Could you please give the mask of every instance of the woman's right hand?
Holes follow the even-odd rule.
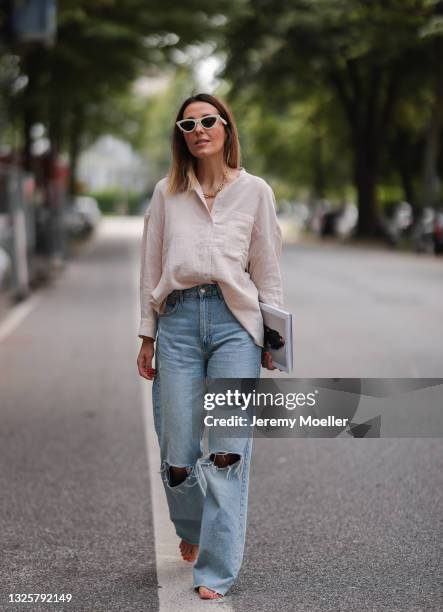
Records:
[[[154,340],[151,338],[144,338],[140,350],[137,360],[137,364],[140,376],[144,377],[148,380],[152,381],[158,371],[152,367],[152,360],[154,356]]]

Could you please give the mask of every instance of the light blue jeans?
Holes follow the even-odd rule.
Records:
[[[155,430],[159,440],[162,476],[171,518],[178,536],[190,543],[199,545],[199,555],[193,567],[194,590],[203,585],[223,595],[228,591],[235,579],[242,563],[245,541],[252,434],[246,433],[239,437],[221,437],[212,427],[208,428],[208,455],[203,456],[204,417],[209,413],[204,408],[203,397],[208,379],[225,378],[260,378],[261,349],[230,311],[217,284],[203,284],[183,290],[175,290],[168,296],[164,313],[159,315],[155,357],[157,373],[152,387]],[[180,484],[171,485],[169,466],[186,468],[187,477]],[[235,453],[234,462],[224,468],[214,464],[214,455]]]

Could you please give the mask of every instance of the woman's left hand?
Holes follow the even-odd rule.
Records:
[[[273,370],[278,369],[273,365],[272,358],[270,351],[263,349],[262,350],[261,365],[265,368],[271,370]]]

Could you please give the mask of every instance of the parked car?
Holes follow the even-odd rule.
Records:
[[[434,251],[435,255],[443,253],[443,209],[441,208],[436,210],[435,214],[434,225]]]
[[[434,253],[438,255],[443,253],[443,207],[433,208],[428,206],[423,208],[412,231],[412,235],[413,247],[415,251],[420,252]]]
[[[89,232],[95,229],[101,219],[102,215],[96,199],[88,196],[77,196],[74,201],[74,205],[79,212],[83,217],[87,231]]]
[[[77,208],[72,205],[66,207],[64,214],[64,221],[66,230],[69,236],[78,236],[82,235],[85,231],[85,224],[83,216],[80,213]]]
[[[436,210],[431,207],[424,207],[421,212],[416,222],[412,231],[412,241],[414,250],[418,252],[424,252],[433,253],[435,249],[435,230],[434,232],[436,217]]]
[[[12,264],[11,259],[8,253],[4,249],[0,247],[0,289],[7,286],[12,273]]]
[[[65,209],[65,225],[69,234],[76,236],[84,236],[90,234],[96,227],[101,220],[102,214],[100,210],[96,199],[88,196],[76,196],[72,204]]]
[[[341,208],[340,213],[336,219],[335,224],[335,230],[337,235],[342,238],[346,238],[350,236],[354,231],[357,225],[358,219],[358,209],[357,205],[351,202],[346,202]]]
[[[324,213],[323,214],[320,219],[320,236],[335,235],[336,233],[336,222],[341,213],[339,209],[335,209]]]
[[[356,205],[350,202],[341,205],[340,207],[326,212],[321,216],[320,223],[320,233],[322,236],[331,235],[336,235],[342,238],[350,236],[355,228],[358,220],[358,209]]]
[[[321,233],[322,224],[323,216],[330,211],[331,211],[332,207],[331,203],[327,200],[319,200],[311,205],[310,210],[310,214],[306,224],[307,228],[312,231],[316,233]]]
[[[413,215],[412,206],[407,202],[403,201],[401,202],[390,202],[385,205],[380,221],[381,229],[388,241],[393,245],[397,244],[401,237],[407,234],[412,229],[413,221]]]

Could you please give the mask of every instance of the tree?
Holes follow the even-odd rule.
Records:
[[[428,127],[427,125],[422,170],[422,184],[420,201],[422,206],[434,206],[438,203],[441,182],[438,176],[438,160],[440,152],[440,145],[443,122],[443,1],[433,2],[434,9],[427,22],[421,30],[422,37],[428,41],[429,56],[429,64],[431,68],[431,82]]]
[[[415,76],[421,72],[423,80],[428,79],[428,67],[421,64],[425,46],[419,32],[434,9],[433,3],[426,0],[293,0],[292,4],[284,0],[249,0],[245,4],[243,13],[232,19],[226,29],[226,47],[227,60],[223,75],[233,82],[233,92],[236,88],[249,89],[251,99],[259,100],[269,108],[284,108],[297,99],[308,99],[320,91],[331,91],[341,108],[347,127],[348,142],[353,164],[353,179],[358,196],[359,218],[357,231],[358,235],[373,235],[377,230],[377,203],[376,190],[380,172],[380,163],[387,144],[390,127],[399,100],[408,96],[408,80],[411,74]]]
[[[49,48],[32,45],[13,49],[21,58],[21,76],[27,78],[27,85],[14,98],[12,106],[15,118],[22,118],[25,165],[31,166],[30,145],[30,129],[35,122],[42,122],[47,128],[51,144],[51,151],[54,156],[61,150],[70,151],[73,170],[85,135],[90,130],[95,133],[99,124],[106,126],[107,122],[99,120],[102,114],[111,115],[110,108],[114,100],[128,93],[135,78],[144,73],[171,65],[180,51],[186,50],[187,46],[205,41],[218,26],[219,13],[229,10],[235,0],[214,0],[203,9],[199,0],[192,0],[183,7],[172,0],[155,3],[142,0],[61,0],[58,4],[58,28],[56,44]]]

